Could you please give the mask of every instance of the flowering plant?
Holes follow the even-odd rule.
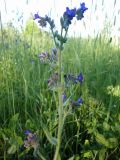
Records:
[[[43,17],[41,17],[38,13],[34,15],[34,20],[38,20],[38,23],[42,28],[47,26],[47,24],[49,24],[53,38],[55,45],[56,49],[55,47],[52,51],[52,54],[47,53],[49,52],[41,53],[40,52],[39,57],[40,61],[44,62],[46,61],[50,64],[54,63],[53,72],[52,76],[48,79],[48,87],[55,86],[58,93],[58,116],[59,114],[58,123],[58,133],[57,138],[56,149],[54,157],[54,160],[58,160],[61,159],[60,156],[60,149],[62,132],[65,118],[66,113],[65,113],[64,109],[64,105],[66,101],[69,101],[69,105],[70,107],[82,105],[83,101],[81,97],[76,101],[73,100],[68,98],[68,100],[66,100],[67,98],[66,94],[65,93],[65,87],[72,84],[77,84],[79,81],[81,85],[82,84],[84,80],[82,73],[76,76],[70,74],[68,75],[64,74],[62,64],[62,52],[64,48],[64,45],[67,41],[67,36],[68,30],[72,22],[73,18],[75,18],[78,20],[80,20],[84,18],[84,13],[88,8],[85,7],[85,3],[81,3],[79,8],[75,8],[71,9],[67,7],[65,12],[64,12],[62,17],[60,19],[61,29],[61,33],[59,34],[55,27],[55,24],[53,19],[46,15]],[[31,134],[28,134],[28,136],[31,136]],[[31,140],[29,144],[30,146],[31,142]]]

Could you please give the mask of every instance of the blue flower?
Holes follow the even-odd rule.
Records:
[[[33,19],[35,20],[40,18],[39,14],[37,13],[38,14],[34,14],[34,18]]]
[[[41,27],[46,27],[47,23],[46,24],[46,19],[44,17],[40,17],[38,22]]]
[[[79,105],[83,104],[83,102],[82,98],[79,98],[77,101],[77,102]]]
[[[29,135],[31,133],[30,130],[26,130],[25,133],[25,135]]]
[[[62,101],[64,102],[65,101],[67,97],[65,93],[63,93],[62,96]]]
[[[76,13],[76,8],[72,9],[69,9],[67,6],[66,10],[63,15],[63,18],[61,18],[61,24],[64,29],[68,29],[69,25],[70,25],[73,18],[75,17]]]
[[[83,13],[87,10],[89,9],[85,7],[85,3],[80,4],[81,6],[81,10]]]
[[[78,9],[77,9],[76,13],[77,17],[76,15],[77,20],[82,20],[80,19],[84,18],[84,15],[83,15],[86,10],[87,10],[89,9],[85,7],[85,3],[81,3],[83,4],[80,4],[80,8]]]
[[[57,48],[53,48],[52,51],[51,58],[52,62],[53,60],[57,60],[58,59],[58,55]]]
[[[76,12],[76,8],[70,10],[67,6],[66,11],[65,13],[64,11],[64,18],[66,16],[70,21],[74,18],[72,17],[75,17]]]
[[[72,108],[73,107],[82,105],[83,103],[83,102],[82,98],[80,98],[76,101],[72,100],[71,103]]]
[[[82,73],[80,73],[77,77],[77,79],[81,84],[84,80]]]
[[[51,29],[55,28],[54,20],[49,17],[46,15],[45,14],[45,18],[44,18],[46,22],[48,22],[51,28]]]
[[[26,148],[30,148],[28,149],[33,148],[34,148],[34,150],[38,149],[39,145],[39,139],[37,134],[36,133],[32,133],[27,130],[26,132],[27,132],[26,136],[27,134],[27,137],[24,141],[24,147]]]

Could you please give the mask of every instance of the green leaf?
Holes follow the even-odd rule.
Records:
[[[12,115],[12,118],[10,119],[9,126],[13,131],[16,127],[18,122],[19,114],[18,112],[17,115],[16,113],[13,117]]]
[[[44,132],[48,140],[52,145],[56,145],[57,143],[57,139],[51,136],[48,130],[45,125],[42,125],[43,129]]]
[[[91,151],[86,151],[85,153],[84,151],[83,157],[86,158],[91,158],[93,156]]]
[[[106,122],[103,123],[103,128],[108,131],[110,130],[110,125]]]
[[[105,155],[106,149],[101,149],[99,152],[99,160],[104,160],[105,159]]]
[[[74,160],[75,156],[73,156],[68,159],[69,160]]]
[[[19,113],[17,113],[13,116],[12,117],[10,121],[13,122],[17,122],[19,117]]]
[[[77,154],[75,157],[75,160],[80,160],[80,158]]]
[[[109,145],[108,149],[109,148],[114,148],[118,145],[118,141],[117,138],[110,138],[108,139]]]
[[[28,119],[25,124],[25,127],[28,128],[32,129],[36,127],[34,126],[33,122],[29,119]]]
[[[109,146],[109,143],[105,137],[101,134],[97,132],[95,136],[96,136],[96,141],[101,144],[107,147]]]
[[[17,150],[16,144],[15,146],[14,144],[8,149],[7,153],[10,154],[14,154]]]
[[[75,155],[71,157],[67,160],[80,160],[80,157],[77,155]]]
[[[117,138],[116,138],[112,137],[114,138],[109,138],[107,139],[104,137],[105,136],[99,133],[96,133],[96,138],[97,142],[103,145],[108,148],[115,148],[116,147],[118,143]]]
[[[16,136],[16,139],[15,139],[18,145],[22,145],[23,143],[23,141],[21,137],[20,136]]]

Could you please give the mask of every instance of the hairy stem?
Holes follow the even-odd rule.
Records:
[[[59,151],[60,149],[61,139],[63,124],[63,105],[62,98],[63,88],[62,73],[61,75],[62,71],[61,73],[62,67],[62,62],[61,58],[62,59],[61,51],[59,48],[58,55],[58,73],[59,77],[58,92],[58,99],[59,103],[58,110],[59,119],[58,120],[58,130],[57,141],[56,152],[55,150],[54,160],[59,160],[60,158]]]

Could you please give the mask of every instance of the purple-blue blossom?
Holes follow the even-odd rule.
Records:
[[[26,140],[24,140],[24,147],[27,148],[34,148],[35,151],[37,149],[39,145],[39,141],[38,137],[36,133],[32,133],[28,130],[27,129],[25,133],[27,136]]]
[[[72,17],[75,17],[76,12],[76,8],[72,9],[70,9],[67,7],[65,12],[64,13],[63,17],[64,15],[64,17],[69,19],[70,21],[74,18]]]
[[[30,130],[26,130],[25,133],[25,135],[28,135],[32,132]]]
[[[74,83],[72,84],[77,84],[79,82],[82,84],[84,80],[84,78],[81,72],[77,77],[71,74],[66,75],[65,73],[64,77],[65,83],[68,84],[70,82]]]
[[[53,21],[50,17],[49,18],[46,14],[45,17],[38,16],[40,15],[38,14],[39,13],[35,14],[33,19],[35,20],[38,19],[38,22],[41,27],[46,27],[47,23],[50,25],[51,29],[53,29],[55,27],[54,20]]]
[[[81,84],[84,80],[82,73],[80,73],[77,77],[77,79]]]
[[[76,101],[72,100],[71,103],[72,108],[73,107],[82,105],[83,103],[83,102],[82,98],[80,98]]]
[[[87,10],[89,9],[85,7],[85,3],[81,3],[80,6],[82,8],[80,8],[83,13]]]
[[[34,14],[34,18],[33,19],[35,20],[40,18],[39,14],[37,13],[38,14]]]
[[[79,98],[77,101],[77,102],[79,105],[83,104],[83,102],[82,98]]]
[[[49,26],[50,24],[50,26],[52,30],[55,26],[54,20],[49,17],[46,15],[45,14],[45,18],[44,18],[47,23],[48,21]]]
[[[39,25],[42,27],[46,27],[47,23],[44,17],[40,17],[38,21]]]
[[[62,96],[62,101],[64,102],[67,97],[65,93],[63,93]]]
[[[57,60],[58,59],[58,55],[57,48],[52,48],[51,54],[51,58],[52,62],[53,60]]]
[[[61,24],[62,26],[65,30],[68,29],[69,25],[70,25],[73,18],[75,17],[76,13],[76,8],[72,9],[70,9],[67,7],[66,6],[66,11],[64,13],[62,18],[61,19]]]
[[[84,18],[84,15],[83,15],[86,10],[87,10],[89,9],[85,7],[85,3],[81,3],[80,5],[80,9],[79,7],[76,12],[76,16],[77,20],[82,20],[80,19]]]

